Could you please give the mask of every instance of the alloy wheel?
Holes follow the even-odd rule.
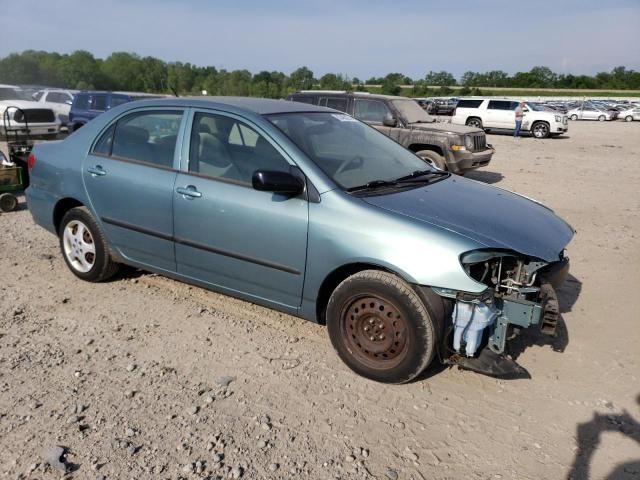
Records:
[[[91,233],[85,224],[77,220],[71,220],[65,227],[63,234],[63,250],[69,264],[77,271],[83,273],[89,272],[94,265],[96,256],[95,244]]]

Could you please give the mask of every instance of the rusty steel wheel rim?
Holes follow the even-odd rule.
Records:
[[[354,299],[343,310],[341,318],[342,333],[346,341],[349,351],[362,363],[371,368],[380,369],[387,369],[395,367],[405,358],[408,347],[408,330],[407,321],[401,310],[388,300],[373,296],[365,296]]]

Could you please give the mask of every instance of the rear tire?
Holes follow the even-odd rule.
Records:
[[[65,262],[74,275],[83,280],[90,282],[101,282],[110,278],[118,271],[119,265],[112,260],[104,234],[95,220],[86,207],[77,207],[71,209],[64,215],[59,228],[59,235],[61,251]]]
[[[472,117],[468,119],[467,118],[466,125],[468,126],[475,127],[481,129],[483,129],[482,119],[476,117]]]
[[[329,300],[326,313],[328,332],[333,346],[346,365],[359,375],[378,382],[399,384],[409,382],[418,376],[433,360],[436,347],[436,330],[434,321],[424,303],[410,285],[391,273],[373,270],[365,270],[352,275],[337,286]]]
[[[442,170],[447,171],[448,169],[444,157],[436,152],[431,150],[423,150],[416,152],[416,156],[417,155],[429,163],[433,165]]]
[[[633,120],[633,116],[629,115],[625,117],[625,121],[628,122],[632,122]]]
[[[598,118],[598,121],[602,121],[601,122],[605,121],[606,117],[604,115],[600,115]]]
[[[0,196],[0,211],[7,213],[12,211],[16,209],[18,204],[18,201],[16,196],[10,193],[2,193]]]

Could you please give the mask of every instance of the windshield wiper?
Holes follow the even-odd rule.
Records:
[[[393,180],[374,180],[365,184],[348,188],[346,191],[351,192],[374,189],[384,187],[397,185],[399,181]]]
[[[418,177],[435,175],[438,176],[448,176],[449,172],[444,171],[440,170],[428,169],[430,170],[417,170],[409,174],[398,178],[394,181],[400,183],[405,183],[415,181]]]

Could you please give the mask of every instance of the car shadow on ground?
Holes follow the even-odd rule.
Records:
[[[504,177],[501,173],[484,170],[480,171],[472,171],[465,174],[465,178],[476,180],[484,183],[491,184],[498,183],[504,179]]]
[[[595,412],[591,420],[578,425],[576,435],[577,449],[571,469],[566,480],[589,480],[590,476],[590,465],[592,458],[599,447],[603,433],[610,432],[617,432],[635,441],[640,447],[640,423],[625,410],[620,414],[604,414]],[[612,480],[622,480],[640,476],[640,458],[616,465],[606,478]],[[636,398],[636,402],[640,405],[640,393]],[[608,404],[607,408],[613,409],[613,404]]]
[[[528,348],[534,346],[544,346],[549,345],[554,352],[560,353],[564,352],[569,343],[569,332],[565,321],[562,314],[571,311],[581,292],[582,288],[582,283],[576,278],[570,274],[562,286],[556,290],[559,306],[559,314],[555,336],[544,335],[538,328],[534,327],[524,330],[507,344],[509,354],[514,361]]]
[[[570,136],[565,133],[560,134],[554,134],[550,136],[545,139],[540,140],[565,140],[571,138]],[[500,131],[491,131],[486,134],[504,137],[513,137],[513,132],[505,131],[504,132]],[[520,138],[537,140],[531,133],[527,132],[520,132]]]

